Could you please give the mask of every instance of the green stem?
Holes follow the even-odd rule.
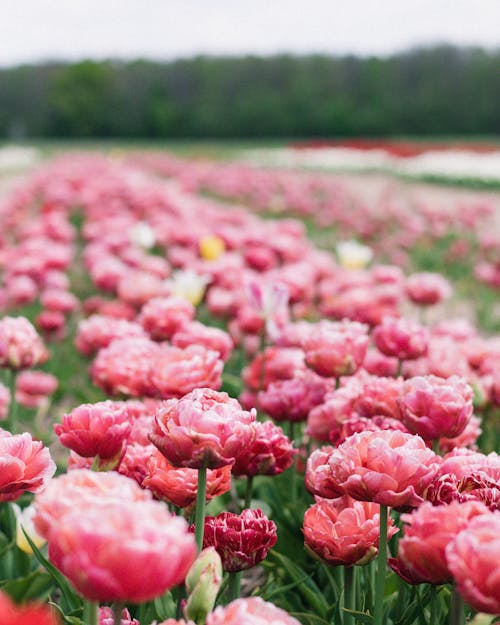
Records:
[[[398,359],[398,363],[396,375],[396,378],[398,378],[402,375],[403,361],[404,360]]]
[[[240,597],[241,577],[241,572],[236,572],[234,573],[229,573],[229,581],[228,592],[229,602],[237,599]]]
[[[252,499],[253,487],[253,481],[254,477],[252,476],[247,476],[246,485],[245,497],[244,502],[244,508],[246,509],[250,508]]]
[[[198,482],[196,502],[195,525],[195,536],[199,553],[203,548],[204,523],[205,515],[206,487],[207,469],[205,466],[198,469]]]
[[[291,503],[295,504],[296,500],[297,480],[297,456],[296,456],[290,469],[292,473],[291,478],[290,491],[291,489],[290,497]],[[290,422],[290,439],[293,445],[295,437],[295,426],[294,422]]]
[[[98,611],[99,605],[98,603],[85,600],[83,608],[83,621],[85,625],[98,625]]]
[[[437,615],[438,603],[437,588],[434,586],[431,587],[430,606],[430,616],[429,625],[437,625],[438,621]]]
[[[384,505],[380,505],[380,528],[379,545],[378,562],[375,594],[374,617],[374,625],[383,625],[383,605],[385,585],[387,553],[387,538],[388,516],[388,508]]]
[[[10,403],[8,417],[6,423],[6,429],[13,434],[17,433],[16,432],[17,411],[16,390],[16,372],[13,370],[7,370],[8,378],[8,382],[10,393]]]
[[[124,606],[124,604],[120,602],[117,602],[112,605],[113,616],[114,620],[114,625],[121,625],[121,617]]]
[[[344,570],[344,596],[343,607],[349,610],[355,610],[355,575],[356,571],[354,566],[346,567],[345,565]],[[343,614],[343,625],[354,625],[354,616],[348,612],[344,611]]]
[[[434,439],[433,440],[433,450],[436,455],[441,455],[439,440],[438,438]]]
[[[464,625],[465,621],[464,604],[463,600],[461,596],[456,588],[454,588],[451,598],[450,608],[449,625]]]

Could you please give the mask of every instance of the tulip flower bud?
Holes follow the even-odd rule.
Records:
[[[222,580],[222,564],[221,559],[214,547],[208,547],[202,551],[193,564],[186,577],[185,583],[189,595],[186,603],[184,607],[184,613],[187,619],[193,620],[196,623],[205,623],[206,615],[212,611]]]
[[[33,555],[33,551],[25,535],[25,532],[37,548],[41,548],[46,542],[46,539],[41,537],[36,531],[33,520],[33,518],[36,512],[34,505],[30,505],[22,510],[19,506],[13,503],[13,508],[16,518],[16,543],[18,548],[25,553],[29,555]]]

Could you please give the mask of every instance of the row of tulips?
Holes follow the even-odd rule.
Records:
[[[2,247],[2,304],[8,310],[24,304],[53,351],[52,357],[28,319],[7,316],[0,320],[0,364],[9,376],[10,388],[3,391],[5,422],[0,448],[5,470],[0,489],[4,507],[0,521],[4,538],[3,587],[16,601],[49,597],[52,608],[15,607],[4,597],[6,619],[61,619],[68,623],[183,623],[182,619],[202,625],[320,622],[394,624],[459,622],[464,615],[461,597],[476,611],[498,614],[498,591],[500,462],[495,452],[486,455],[477,448],[494,449],[498,441],[499,339],[482,337],[470,323],[449,320],[431,327],[400,317],[402,306],[434,307],[451,294],[450,285],[437,274],[405,276],[397,266],[349,269],[309,244],[298,222],[273,223],[181,190],[176,182],[161,182],[138,169],[93,157],[71,157],[46,167],[6,200],[2,211],[8,225]],[[63,471],[58,477],[46,446],[20,428],[35,428],[34,411],[56,420],[54,452]],[[29,369],[38,365],[60,374],[60,402],[49,409],[51,387]],[[71,343],[82,356],[69,382],[57,357],[78,359]],[[37,401],[16,411],[26,389]],[[82,358],[90,359],[91,387]],[[60,445],[71,449],[68,462]],[[81,258],[90,277],[82,275]]]

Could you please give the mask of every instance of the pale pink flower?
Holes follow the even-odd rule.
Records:
[[[435,273],[426,272],[413,274],[407,279],[406,286],[406,290],[409,298],[415,303],[423,306],[436,304],[450,297],[452,293],[452,289],[449,282],[442,276]]]
[[[18,376],[16,380],[16,401],[22,405],[32,408],[38,407],[44,404],[49,396],[57,389],[58,381],[54,375],[39,371],[23,371]]]
[[[208,388],[199,388],[179,399],[172,399],[164,403],[156,414],[154,428],[150,439],[174,466],[197,468],[204,466],[213,469],[234,463],[236,457],[245,452],[255,436],[252,424],[255,420],[255,412],[248,412],[243,410],[237,400],[231,398],[225,393],[220,393]]]
[[[420,437],[397,431],[380,431],[376,432],[365,432],[353,435],[331,453],[328,462],[331,472],[332,480],[341,493],[363,501],[370,501],[397,508],[409,507],[418,505],[423,501],[422,494],[437,473],[439,458],[426,445]]]
[[[34,518],[34,522],[37,533],[47,539],[52,531],[58,532],[58,527],[67,513],[81,506],[82,510],[91,505],[101,504],[105,506],[110,502],[128,502],[130,506],[134,506],[134,502],[151,500],[151,493],[140,488],[136,482],[113,471],[107,472],[97,472],[86,469],[76,469],[51,480],[46,489],[35,497],[36,514]]]
[[[5,317],[0,320],[0,367],[14,369],[21,369],[33,367],[43,362],[47,359],[48,353],[34,327],[25,317]]]
[[[8,417],[10,406],[11,398],[11,394],[9,388],[0,383],[0,420],[4,420]]]
[[[155,340],[164,340],[169,339],[185,325],[193,320],[195,313],[195,307],[186,299],[179,297],[172,296],[151,299],[142,308],[139,321],[146,332]]]
[[[259,597],[252,597],[237,599],[224,607],[220,606],[207,616],[206,625],[300,625],[299,621],[291,616],[286,612],[273,604],[265,601]]]
[[[353,375],[361,365],[365,357],[369,341],[367,326],[353,321],[332,322],[322,321],[316,327],[312,329],[310,334],[304,341],[303,345],[306,364],[320,375],[327,377],[338,377],[344,375]]]
[[[270,383],[274,381],[293,378],[296,372],[300,370],[305,370],[304,357],[304,353],[301,349],[295,348],[290,348],[268,347],[263,352],[259,353],[251,363],[247,367],[242,370],[242,378],[246,386],[253,391],[258,391],[266,388]]]
[[[428,336],[428,331],[419,324],[406,319],[384,318],[381,324],[374,329],[372,335],[375,345],[381,352],[387,356],[395,357],[401,360],[407,360],[422,357],[427,351],[429,337]]]
[[[99,620],[98,625],[114,625],[114,618],[113,611],[111,607],[100,607],[98,616]],[[120,625],[141,625],[137,619],[132,619],[128,610],[124,608],[121,614]]]
[[[228,333],[221,329],[207,326],[197,321],[193,321],[182,326],[173,336],[171,340],[173,345],[180,348],[184,348],[194,344],[200,345],[209,350],[217,352],[220,359],[226,362],[229,358],[233,349],[233,342]]]
[[[500,614],[500,578],[498,564],[500,560],[500,511],[479,516],[471,521],[468,525],[446,548],[446,557],[449,568],[460,593],[468,604],[475,610],[492,614]]]
[[[134,396],[154,396],[156,391],[151,379],[154,365],[161,349],[157,343],[145,338],[132,337],[112,341],[109,346],[100,350],[91,368],[91,375],[93,382],[107,393],[112,395],[123,394]]]
[[[78,350],[86,356],[90,356],[103,348],[108,346],[113,340],[131,337],[147,337],[146,333],[140,325],[134,322],[122,319],[118,319],[102,315],[93,315],[87,319],[80,321],[75,339],[75,345]]]
[[[162,347],[152,365],[150,381],[154,386],[156,396],[166,399],[173,397],[180,397],[197,388],[206,387],[214,389],[220,388],[222,381],[221,377],[224,364],[217,352],[209,350],[200,345],[192,345],[183,349],[175,347]]]
[[[151,501],[135,502],[132,509],[128,501],[110,501],[103,505],[77,506],[66,513],[55,531],[50,532],[48,553],[50,560],[71,582],[85,598],[94,601],[141,603],[162,595],[169,589],[183,581],[196,556],[196,547],[193,535],[189,533],[184,519],[170,515],[163,504]]]

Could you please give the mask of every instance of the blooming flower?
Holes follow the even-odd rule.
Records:
[[[265,601],[259,597],[252,597],[238,599],[230,603],[226,607],[219,606],[212,613],[207,616],[206,625],[300,625],[299,621],[291,616],[286,612],[273,604]]]
[[[189,533],[184,519],[172,516],[162,504],[150,501],[136,502],[131,510],[129,501],[109,501],[104,505],[77,505],[64,515],[57,527],[49,536],[49,559],[71,582],[85,598],[94,601],[141,603],[158,597],[172,587],[182,582],[196,556],[196,547],[193,535]]]
[[[458,590],[465,600],[473,609],[491,614],[500,614],[500,577],[498,573],[498,563],[500,559],[500,513],[496,512],[479,516],[473,519],[464,530],[459,533],[454,540],[450,542],[446,549],[446,557],[449,568],[457,585]]]
[[[251,425],[255,420],[255,412],[248,412],[243,410],[237,400],[231,398],[225,393],[218,392],[205,388],[199,388],[179,399],[172,399],[162,404],[155,417],[154,429],[149,438],[174,466],[197,468],[204,466],[214,469],[233,463],[238,455],[245,453],[254,436],[254,431]]]
[[[328,462],[330,468],[332,481],[342,493],[363,501],[370,501],[397,508],[419,505],[423,501],[422,494],[437,472],[439,459],[426,445],[420,437],[397,431],[379,431],[377,432],[363,432],[352,436],[330,454]]]
[[[416,359],[422,356],[427,352],[428,340],[428,333],[426,329],[414,322],[404,319],[384,318],[381,324],[374,329],[372,336],[376,347],[385,355],[398,358],[400,360]]]
[[[154,446],[154,451],[147,463],[145,477],[141,485],[150,490],[157,499],[163,500],[182,508],[192,506],[196,500],[198,484],[198,473],[196,469],[174,467],[167,460]],[[227,466],[207,471],[206,492],[206,502],[217,496],[221,495],[229,490],[231,483],[231,466]]]
[[[255,510],[245,509],[239,515],[225,511],[214,517],[205,517],[203,548],[214,546],[222,560],[223,570],[230,572],[237,572],[253,567],[264,559],[277,540],[277,529],[275,523],[267,518],[260,509]]]
[[[263,422],[255,421],[252,425],[254,432],[254,440],[246,450],[244,454],[237,456],[231,472],[236,476],[277,475],[288,469],[292,465],[294,456],[297,452],[293,447],[292,443],[281,428],[269,421]]]
[[[320,375],[327,377],[338,377],[342,375],[353,375],[361,365],[365,357],[369,341],[367,326],[353,321],[332,322],[322,321],[313,329],[303,343],[306,364]]]
[[[0,367],[14,369],[21,369],[33,367],[45,361],[47,357],[48,353],[35,329],[29,321],[23,317],[5,317],[0,320]]]
[[[83,404],[74,409],[71,413],[63,415],[62,423],[54,425],[54,430],[62,444],[84,457],[93,457],[98,456],[102,459],[118,462],[126,444],[127,438],[131,430],[131,425],[125,405],[110,401],[106,401],[93,404]]]
[[[193,304],[189,301],[181,297],[157,297],[149,300],[143,307],[140,314],[139,321],[146,332],[155,340],[165,340],[169,339],[186,324],[192,321],[194,317],[195,311]]]
[[[29,433],[25,433],[18,435],[12,435],[4,430],[0,430],[0,455],[2,470],[0,474],[0,501],[15,501],[26,491],[35,493],[42,490],[55,472],[56,466],[51,457],[48,449],[40,441],[34,441]]]
[[[459,503],[454,501],[448,505],[434,506],[429,502],[425,502],[410,514],[403,514],[401,519],[405,522],[404,535],[398,542],[398,558],[390,560],[391,567],[410,583],[422,583],[443,584],[452,581],[452,576],[449,570],[445,554],[447,545],[453,540],[460,531],[466,528],[474,517],[487,513],[487,508],[478,502]]]
[[[303,527],[304,536],[306,547],[322,560],[331,565],[335,566],[342,565],[346,566],[367,564],[377,555],[380,531],[379,522],[379,505],[369,502],[356,501],[346,498],[339,501],[320,501],[309,508],[305,513]],[[390,522],[388,529],[388,539],[398,531]]]
[[[473,409],[473,392],[471,387],[462,379],[457,376],[453,376],[445,380],[434,376],[413,377],[404,383],[403,392],[398,401],[402,421],[411,432],[418,434],[426,440],[431,440],[443,437],[451,438],[460,434],[472,417]]]

